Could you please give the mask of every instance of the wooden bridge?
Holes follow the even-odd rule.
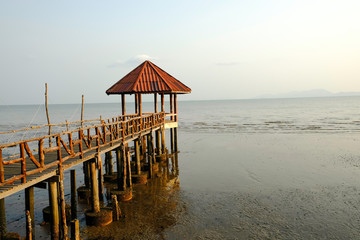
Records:
[[[100,120],[100,124],[80,128],[31,139],[0,145],[0,199],[31,186],[56,175],[59,167],[65,170],[90,159],[94,158],[96,154],[101,154],[110,151],[139,137],[176,123],[168,120],[165,126],[165,113],[155,113],[153,114],[145,114],[140,117],[136,114],[121,116],[104,120]],[[10,156],[4,156],[3,152],[9,149],[13,150],[18,148],[18,153]],[[31,149],[30,146],[37,146],[37,149]],[[70,122],[64,124],[69,125],[74,124]]]
[[[35,127],[35,129],[42,128],[60,127],[62,131],[0,145],[0,237],[6,236],[5,197],[25,189],[25,205],[27,220],[27,228],[26,235],[27,239],[35,238],[34,229],[34,199],[33,187],[45,181],[48,183],[51,224],[51,239],[68,239],[68,233],[64,192],[64,176],[63,172],[83,162],[84,178],[85,186],[77,189],[78,198],[82,192],[91,199],[91,209],[85,213],[87,225],[105,225],[113,221],[113,213],[117,215],[115,206],[115,211],[100,208],[100,200],[103,195],[103,164],[100,156],[105,152],[105,168],[112,169],[111,151],[116,151],[116,172],[107,171],[108,176],[115,178],[118,187],[111,190],[112,197],[121,201],[132,199],[132,178],[138,183],[145,183],[149,177],[151,178],[159,163],[156,160],[168,155],[165,142],[165,129],[170,129],[170,137],[171,153],[177,153],[177,94],[191,93],[191,89],[149,61],[145,61],[106,91],[107,94],[121,94],[122,115],[112,118],[44,125]],[[72,233],[78,229],[76,213],[76,173],[71,169],[71,202],[72,222],[71,229]],[[142,113],[141,94],[154,94],[154,113]],[[135,94],[135,114],[125,115],[125,94]],[[170,113],[165,113],[164,94],[169,95]],[[133,161],[130,160],[130,149],[128,144],[134,140],[133,153]],[[161,112],[157,112],[157,95],[161,95]],[[74,239],[78,239],[78,234],[74,233]],[[112,200],[113,205],[118,200]]]

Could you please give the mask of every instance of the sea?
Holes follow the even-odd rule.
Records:
[[[155,187],[153,183],[135,190],[134,198],[128,203],[122,203],[121,207],[125,213],[123,219],[103,228],[85,227],[84,218],[80,218],[83,239],[360,239],[360,97],[335,97],[313,98],[186,101],[182,101],[179,95],[178,109],[179,129],[178,138],[179,152],[177,156],[179,168],[178,184],[174,187],[167,184]],[[0,132],[29,128],[29,130],[16,133],[0,134],[0,144],[5,144],[16,140],[27,139],[46,134],[47,129],[35,127],[47,123],[46,114],[44,105],[0,105]],[[58,123],[79,121],[81,114],[81,104],[51,104],[49,107],[50,123]],[[121,114],[121,103],[84,104],[84,119],[105,119]],[[8,230],[24,233],[24,214],[22,210],[12,210],[16,203],[22,205],[22,194],[6,198],[7,210]],[[41,206],[48,204],[47,191],[37,190],[36,230],[40,239],[48,239],[49,228],[45,225],[40,226],[42,219]],[[146,101],[143,105],[143,112],[153,112],[153,103]],[[127,113],[133,113],[134,107],[133,103],[127,103],[126,108]],[[53,131],[65,131],[64,127],[53,127]],[[65,197],[70,198],[68,188]],[[85,204],[79,209],[86,209]]]

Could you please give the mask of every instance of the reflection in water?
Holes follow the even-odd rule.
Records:
[[[143,185],[133,185],[133,199],[127,202],[119,202],[122,216],[119,221],[111,223],[110,225],[103,227],[85,227],[83,231],[83,235],[85,239],[136,239],[140,238],[147,239],[156,239],[163,238],[163,233],[165,229],[176,224],[176,215],[179,202],[179,182],[178,177],[179,173],[178,164],[178,153],[173,153],[170,157],[163,160],[159,163],[159,171],[155,173],[153,178],[149,180],[147,184]],[[112,188],[116,187],[116,184],[106,184],[107,193]],[[109,193],[106,198],[111,198]]]

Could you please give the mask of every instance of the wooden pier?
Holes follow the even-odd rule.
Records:
[[[111,194],[118,197],[113,202],[113,209],[117,209],[117,201],[124,201],[132,199],[132,179],[141,184],[151,178],[159,160],[168,154],[165,141],[165,128],[170,130],[170,150],[172,154],[178,151],[177,142],[177,129],[178,125],[177,110],[177,94],[192,92],[189,88],[149,61],[146,61],[131,72],[107,90],[106,94],[121,94],[121,111],[122,115],[107,119],[89,120],[84,120],[59,124],[47,124],[36,128],[49,128],[49,134],[43,136],[0,145],[0,233],[1,239],[6,239],[6,225],[4,200],[8,196],[23,190],[25,191],[25,200],[27,239],[35,239],[34,210],[34,194],[33,187],[47,184],[49,189],[49,206],[52,239],[68,239],[65,198],[64,197],[64,171],[83,163],[85,186],[78,188],[78,197],[90,197],[91,208],[85,213],[87,225],[105,225],[118,218],[119,214],[116,210],[102,209],[99,204],[103,195],[103,182],[105,178],[115,179],[117,183],[117,189],[112,190]],[[72,239],[78,239],[78,222],[76,218],[76,174],[72,169],[71,176],[71,201],[72,205],[71,226]],[[141,94],[154,94],[154,113],[142,113]],[[135,113],[126,115],[125,106],[125,94],[135,94]],[[50,129],[55,126],[67,127],[65,131],[51,133]],[[169,102],[170,112],[166,114],[164,95],[169,95]],[[116,159],[116,175],[114,171],[111,151],[115,151]],[[161,98],[161,111],[158,112],[158,94]],[[131,158],[129,144],[134,141],[132,152]],[[100,158],[105,153],[105,159]],[[106,172],[102,173],[104,165]]]

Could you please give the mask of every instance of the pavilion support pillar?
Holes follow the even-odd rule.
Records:
[[[122,110],[122,115],[125,115],[126,114],[125,103],[125,94],[121,94],[121,98]]]
[[[60,239],[59,232],[59,213],[58,194],[58,179],[54,177],[49,180],[49,195],[50,215],[50,222],[51,234],[51,238],[52,240],[56,240]]]
[[[31,220],[31,228],[27,227],[26,235],[27,239],[31,239],[29,238],[35,239],[35,226],[34,207],[34,187],[29,187],[25,189],[25,214],[28,210],[29,211]],[[27,231],[31,229],[31,232]]]
[[[177,140],[178,130],[176,126],[173,130],[174,138],[174,151],[177,152],[178,150],[178,142]],[[177,107],[177,95],[178,94],[174,93],[174,115],[175,113],[174,120],[176,122],[178,122]]]
[[[160,155],[164,154],[165,152],[165,129],[163,125],[160,130],[161,132],[161,151]],[[165,108],[164,97],[164,93],[161,93],[161,112],[165,113]]]
[[[139,107],[138,112],[141,117],[142,113],[142,96],[139,92],[138,97],[138,109]]]
[[[3,239],[5,237],[7,230],[6,220],[5,203],[5,198],[1,198],[3,199],[0,199],[0,239]]]
[[[91,184],[91,209],[85,212],[86,222],[87,225],[94,226],[103,226],[107,225],[112,222],[112,210],[108,209],[100,209],[100,205],[99,190],[97,175],[97,168],[96,164],[98,159],[95,158],[89,161]]]
[[[138,95],[136,94],[134,94],[135,102],[135,114],[138,114]]]

